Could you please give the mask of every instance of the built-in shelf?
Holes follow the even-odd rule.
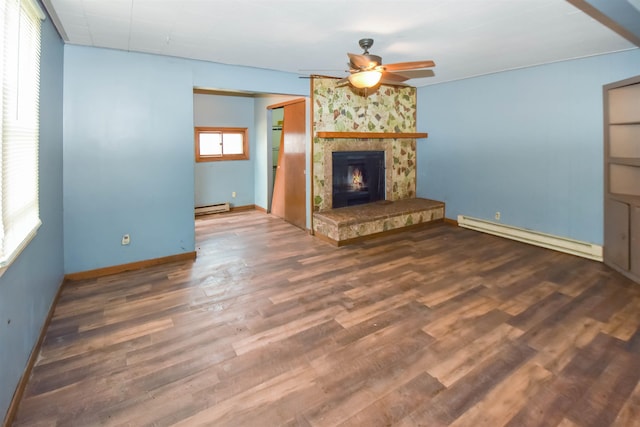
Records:
[[[640,147],[638,143],[640,136],[640,97],[640,75],[633,78],[605,85],[603,91],[605,132],[604,139],[604,263],[640,284]]]
[[[387,139],[410,138],[428,138],[428,133],[394,133],[354,132],[341,132],[317,131],[317,137],[322,138],[343,138],[356,139]]]

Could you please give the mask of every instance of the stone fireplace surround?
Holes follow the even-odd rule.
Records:
[[[332,203],[333,190],[332,185],[333,160],[332,152],[357,151],[383,151],[385,155],[385,200],[398,200],[415,197],[416,174],[415,165],[416,138],[328,138],[314,137],[313,191],[314,195],[313,206],[313,212],[322,212],[333,208]]]
[[[333,187],[331,178],[333,171],[333,152],[362,151],[384,151],[385,155],[385,200],[393,200],[392,191],[392,175],[393,157],[390,144],[386,144],[383,140],[372,141],[366,140],[356,140],[349,143],[328,144],[328,146],[332,146],[331,149],[325,148],[324,153],[324,176],[327,181],[324,187],[323,198],[325,202],[326,209],[332,209],[333,191]]]
[[[348,86],[339,84],[337,78],[312,77],[312,132],[314,136],[312,146],[312,232],[317,236],[339,246],[378,234],[420,225],[444,218],[444,203],[416,197],[416,138],[426,138],[426,134],[416,133],[416,91],[414,87],[381,85],[373,92],[359,93]],[[333,163],[332,154],[336,151],[385,151],[385,201],[333,209],[333,188],[332,183]]]
[[[395,201],[383,201],[335,209],[314,213],[314,232],[316,236],[336,246],[342,246],[347,244],[356,243],[364,239],[385,233],[416,227],[420,227],[444,219],[445,209],[444,203],[432,200],[419,198],[412,198]]]
[[[313,213],[313,231],[316,236],[337,246],[354,243],[366,238],[397,230],[420,226],[444,219],[445,209],[444,203],[415,197],[415,163],[399,160],[400,155],[409,160],[415,152],[415,139],[393,138],[369,139],[319,139],[322,146],[322,164],[323,170],[319,171],[324,180],[320,197],[323,202],[323,208]],[[372,203],[334,209],[332,208],[333,190],[332,182],[333,164],[333,152],[343,152],[346,151],[385,151],[385,200]]]

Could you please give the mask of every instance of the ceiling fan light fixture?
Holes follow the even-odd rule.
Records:
[[[373,87],[378,84],[381,79],[382,75],[381,71],[373,70],[363,71],[351,74],[348,78],[350,84],[357,88],[369,88]]]

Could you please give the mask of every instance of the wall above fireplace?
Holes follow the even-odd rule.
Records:
[[[365,95],[353,92],[351,86],[337,86],[337,80],[330,78],[312,78],[313,111],[312,115],[313,143],[313,211],[324,211],[332,208],[332,151],[385,151],[385,200],[400,200],[416,197],[416,137],[427,136],[416,132],[416,88],[409,87],[381,86],[376,90]],[[357,132],[354,138],[335,137],[336,134],[325,134],[321,132]],[[331,139],[319,135],[333,135]]]

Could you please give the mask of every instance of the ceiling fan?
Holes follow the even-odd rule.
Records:
[[[425,69],[436,66],[433,60],[426,60],[394,63],[383,65],[381,56],[370,54],[368,49],[373,45],[374,40],[370,38],[359,39],[359,46],[364,50],[363,54],[358,54],[348,53],[349,61],[349,76],[339,81],[339,84],[348,83],[357,88],[370,88],[375,86],[380,83],[385,84],[406,86],[405,81],[414,78],[431,77],[435,75],[434,71]]]

